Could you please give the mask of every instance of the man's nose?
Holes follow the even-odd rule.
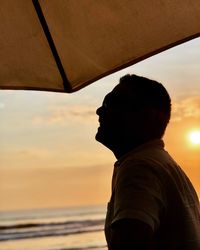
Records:
[[[103,111],[103,107],[102,106],[100,107],[96,110],[96,113],[99,117],[101,115]]]

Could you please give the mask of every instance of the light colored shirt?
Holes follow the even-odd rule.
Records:
[[[164,149],[164,144],[162,140],[154,140],[138,147],[125,155],[115,163],[112,181],[112,193],[110,201],[108,205],[105,227],[105,233],[108,246],[110,241],[112,224],[117,221],[123,219],[137,219],[149,225],[152,229],[154,233],[154,249],[161,250],[200,250],[200,209],[199,200],[195,191],[189,179],[183,171],[172,158]]]

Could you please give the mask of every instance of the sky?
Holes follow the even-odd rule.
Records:
[[[118,82],[120,77],[128,73],[141,75],[162,82],[167,89],[172,99],[172,118],[164,137],[165,145],[167,150],[181,166],[191,180],[200,198],[200,143],[198,143],[198,132],[200,128],[200,38],[198,38],[173,48],[154,56],[116,73],[106,77],[72,94],[33,91],[9,90],[0,90],[0,112],[1,116],[0,129],[0,210],[6,210],[77,206],[83,205],[104,204],[110,199],[110,182],[113,168],[113,164],[116,160],[111,152],[94,139],[98,125],[98,119],[95,113],[96,109],[100,106],[104,97]],[[191,134],[196,131],[191,140]]]

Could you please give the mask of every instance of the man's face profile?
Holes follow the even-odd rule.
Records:
[[[125,93],[126,89],[125,89],[119,84],[108,94],[105,97],[101,107],[97,109],[96,113],[99,117],[99,123],[100,125],[97,132],[96,136],[96,140],[100,142],[106,146],[107,147],[111,149],[115,146],[118,145],[123,142],[124,139],[127,135],[128,130],[130,130],[129,126],[133,121],[133,114],[131,117],[130,112],[130,111],[127,106],[125,104],[127,100],[125,98],[126,94]],[[133,127],[132,125],[132,129],[134,129]]]
[[[111,93],[109,93],[104,99],[104,100],[101,107],[98,108],[96,112],[99,117],[99,127],[96,136],[96,140],[104,144],[104,145],[109,147],[109,145],[113,140],[115,135],[113,134],[115,127],[115,126],[117,123],[117,114],[113,107]]]

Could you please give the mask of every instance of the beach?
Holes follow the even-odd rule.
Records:
[[[86,207],[72,207],[56,209],[43,209],[0,212],[0,250],[70,250],[92,249],[105,250],[107,249],[103,230],[105,217],[105,206],[88,206]]]

